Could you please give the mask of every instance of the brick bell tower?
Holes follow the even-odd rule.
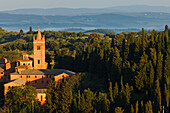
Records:
[[[34,35],[33,42],[34,56],[34,69],[46,69],[46,67],[45,63],[46,65],[45,60],[45,36],[42,37],[41,34],[40,29],[38,29],[38,33],[36,39]]]

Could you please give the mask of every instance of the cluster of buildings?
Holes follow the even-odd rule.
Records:
[[[71,76],[75,74],[75,73],[68,70],[62,69],[47,69],[48,65],[49,64],[45,62],[45,36],[41,36],[41,33],[39,29],[36,37],[33,37],[33,50],[34,54],[33,55],[29,55],[25,53],[22,54],[22,59],[11,63],[8,63],[6,58],[1,58],[0,61],[0,82],[4,81],[6,82],[4,85],[4,97],[7,93],[9,88],[12,87],[26,85],[35,87],[37,92],[37,99],[42,103],[40,104],[44,104],[46,99],[46,94],[45,92],[50,81],[55,81],[56,85],[58,81],[63,82],[64,82]]]

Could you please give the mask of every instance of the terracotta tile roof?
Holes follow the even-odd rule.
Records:
[[[25,62],[31,62],[33,60],[18,60],[16,61]]]
[[[11,81],[10,81],[7,83],[5,84],[11,83],[15,83],[21,85],[25,84],[27,82],[21,79],[16,79]]]
[[[17,79],[12,82],[22,85],[26,83],[27,82],[21,79]]]
[[[70,76],[74,75],[76,73],[68,70],[62,69],[28,69],[26,70],[21,71],[21,74],[24,75],[56,75],[56,76],[60,74],[65,73],[69,75]],[[17,75],[20,73],[14,72],[16,73],[12,73],[13,75]]]

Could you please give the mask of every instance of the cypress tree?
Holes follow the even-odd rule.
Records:
[[[112,101],[113,103],[113,93],[112,86],[112,82],[110,82],[109,93],[111,103]]]
[[[114,48],[115,47],[115,43],[114,38],[112,38],[111,47]]]
[[[153,113],[152,106],[152,105],[151,101],[148,101],[145,105],[145,113]]]
[[[154,108],[156,111],[156,112],[160,112],[161,110],[161,90],[159,84],[160,86],[159,81],[160,80],[156,80],[155,89],[154,95],[155,99],[153,100],[155,100],[154,105],[155,103]]]
[[[114,99],[117,98],[119,91],[117,82],[116,82],[114,87],[113,94]]]
[[[162,69],[163,55],[162,56],[161,52],[158,53],[157,66],[157,79],[162,79]]]
[[[139,106],[138,108],[139,105],[137,100],[135,107],[135,113],[139,113],[138,112]]]
[[[87,107],[86,112],[88,113],[92,112],[93,108],[92,103],[92,99],[93,91],[92,93],[88,87],[88,89],[86,95],[86,107],[87,105],[86,109]]]
[[[134,113],[134,109],[132,103],[131,106],[131,113]]]
[[[167,110],[169,108],[169,104],[170,94],[166,85],[165,83],[164,88],[164,93],[166,106]]]
[[[114,113],[123,113],[124,111],[121,107],[117,107],[116,106],[115,111]]]

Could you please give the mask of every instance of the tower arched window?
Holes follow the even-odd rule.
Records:
[[[40,64],[40,60],[38,60],[38,64]]]
[[[40,50],[40,46],[37,46],[37,50]]]

